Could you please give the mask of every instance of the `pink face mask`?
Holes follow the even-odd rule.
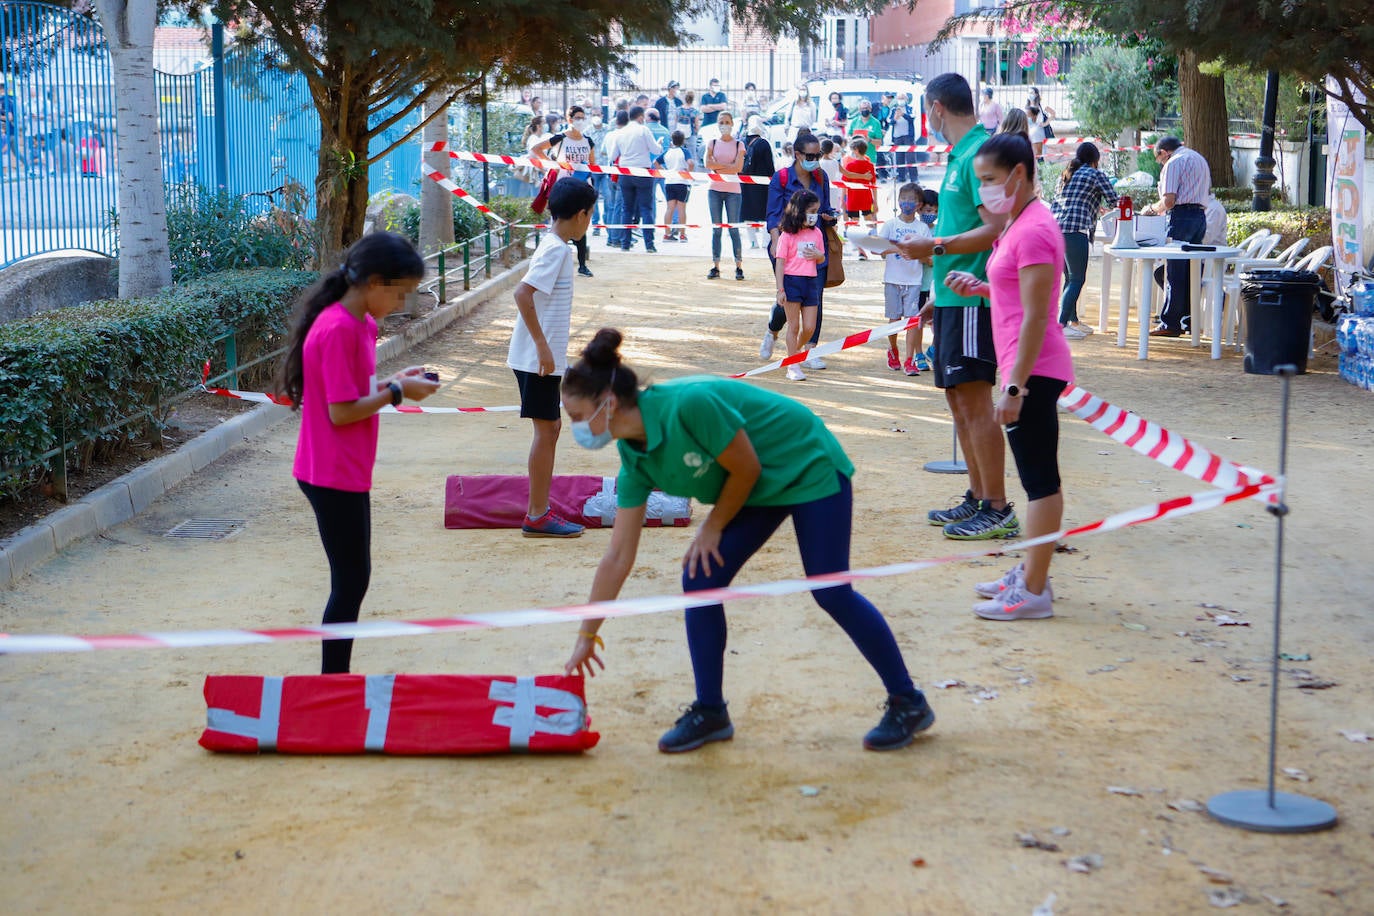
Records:
[[[982,205],[991,213],[1001,215],[1008,213],[1014,208],[1015,202],[1014,196],[1020,185],[1019,175],[1016,188],[1009,191],[1006,184],[998,185],[984,185],[979,188],[979,194]]]

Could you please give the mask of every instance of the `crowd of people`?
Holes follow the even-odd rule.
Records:
[[[888,339],[887,366],[915,375],[929,367],[948,404],[968,467],[968,489],[955,506],[929,509],[925,519],[953,540],[979,540],[1052,534],[1063,522],[1064,496],[1058,461],[1058,396],[1075,378],[1071,348],[1090,225],[1116,198],[1091,144],[1080,145],[1052,209],[1042,198],[1036,147],[1024,129],[991,131],[966,79],[948,72],[925,86],[925,109],[931,130],[953,146],[939,191],[905,181],[897,191],[895,215],[857,243],[885,259],[883,310],[889,319],[920,316],[922,326]],[[553,511],[548,496],[565,412],[577,445],[596,450],[615,443],[620,463],[614,528],[593,580],[590,601],[613,600],[633,570],[651,489],[688,496],[711,506],[683,559],[682,588],[688,592],[725,586],[789,517],[808,576],[848,569],[854,466],[817,414],[796,399],[749,383],[701,375],[645,384],[620,356],[621,332],[605,328],[579,349],[571,339],[575,244],[585,276],[585,240],[601,207],[613,223],[653,222],[654,178],[623,176],[613,182],[569,171],[547,192],[550,224],[514,296],[517,316],[508,354],[523,417],[532,421],[526,538],[578,538],[584,529]],[[325,622],[356,620],[368,577],[369,489],[380,407],[430,395],[437,385],[417,366],[378,382],[371,350],[376,320],[396,308],[424,270],[408,243],[383,233],[368,236],[351,250],[343,267],[306,295],[296,319],[284,390],[306,406],[295,471],[315,512],[333,576]],[[777,169],[752,117],[744,139],[735,137],[734,111],[706,94],[720,136],[698,151],[680,126],[663,141],[661,108],[628,99],[610,130],[573,105],[564,130],[549,135],[531,123],[531,148],[577,162],[604,161],[646,166],[668,153],[675,169],[700,157],[718,174],[769,174],[767,186],[712,183],[712,213],[765,222],[776,295],[759,356],[768,360],[780,332],[793,355],[818,342],[826,287],[840,252],[837,224],[869,202],[835,195],[826,159],[838,145],[802,128]],[[862,742],[871,751],[901,748],[934,723],[934,712],[913,682],[883,614],[848,584],[811,593],[869,661],[886,693],[883,718]],[[658,744],[664,753],[690,751],[735,733],[722,689],[726,626],[724,609],[716,604],[686,611],[687,641],[695,679],[696,698]],[[1033,547],[999,578],[975,585],[974,615],[998,622],[1053,617],[1052,542]],[[604,663],[600,619],[583,622],[565,671],[592,676]],[[1164,206],[1176,211],[1190,193],[1179,145],[1161,141],[1159,155],[1167,161]],[[867,174],[872,143],[853,135],[838,174],[847,182]],[[1009,449],[1027,500],[1024,526],[1008,496],[1004,472]],[[325,643],[324,671],[348,671],[348,642]],[[826,363],[813,357],[786,374],[797,382]],[[615,227],[607,242],[629,250],[634,230]],[[716,231],[710,280],[720,279],[721,232]],[[737,277],[742,278],[742,239],[731,229]],[[646,250],[655,251],[654,228],[640,230]],[[930,327],[932,347],[922,350],[922,328]]]
[[[19,92],[0,79],[0,174],[6,180],[80,174],[84,177],[100,177],[107,173],[107,153],[105,140],[92,115],[79,100],[71,104],[64,103],[65,95],[52,88],[44,88],[32,83]]]

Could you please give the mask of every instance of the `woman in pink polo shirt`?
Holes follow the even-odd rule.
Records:
[[[951,272],[944,282],[957,293],[968,296],[990,296],[994,343],[1002,389],[994,409],[996,421],[1003,424],[1028,501],[1025,531],[1032,538],[1058,531],[1063,515],[1063,499],[1057,459],[1058,437],[1057,399],[1074,377],[1070,349],[1055,318],[1064,261],[1064,240],[1054,216],[1035,191],[1036,162],[1031,142],[1019,133],[996,134],[980,147],[974,162],[983,208],[1008,220],[988,262],[986,283],[966,272]],[[1027,549],[1025,561],[996,581],[975,586],[977,592],[989,601],[974,606],[976,615],[991,620],[1043,619],[1054,615],[1048,573],[1055,545],[1049,543]]]
[[[323,277],[303,294],[297,305],[278,388],[302,414],[293,473],[314,511],[330,569],[331,591],[323,616],[323,623],[356,623],[370,579],[370,491],[378,441],[378,410],[400,404],[403,397],[420,400],[439,389],[438,377],[426,377],[424,367],[410,367],[380,382],[376,376],[377,321],[397,310],[423,277],[425,264],[412,245],[399,235],[379,232],[362,237],[347,253],[344,265]],[[352,640],[324,640],[322,674],[349,672]]]

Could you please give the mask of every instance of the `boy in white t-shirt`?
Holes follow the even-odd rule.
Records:
[[[528,459],[529,505],[522,529],[524,537],[578,537],[584,526],[563,519],[550,509],[549,498],[557,442],[561,429],[560,383],[567,364],[574,274],[573,255],[567,243],[586,235],[598,193],[584,181],[557,180],[549,194],[548,211],[553,227],[542,239],[522,281],[513,293],[519,314],[512,333],[507,363],[514,372],[521,398],[520,416],[533,421],[533,439]]]
[[[919,315],[922,303],[921,296],[924,268],[922,262],[905,258],[894,248],[885,249],[884,289],[885,315],[890,322]],[[922,200],[922,190],[914,183],[906,183],[898,191],[898,217],[883,223],[876,235],[891,242],[931,237],[931,229],[917,216]],[[909,376],[919,375],[920,370],[915,358],[921,351],[921,328],[917,326],[906,330],[906,360],[901,359],[895,333],[888,336],[887,366],[894,371],[903,370]]]

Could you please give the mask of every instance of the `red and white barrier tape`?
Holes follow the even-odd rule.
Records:
[[[441,172],[422,165],[423,174],[457,197],[503,225],[509,222],[459,186]]]
[[[828,342],[745,372],[730,374],[728,378],[737,379],[751,377],[803,362],[808,358],[823,356],[865,344],[876,338],[880,338],[920,326],[919,316],[901,319],[880,327],[858,332],[841,339]]]
[[[430,635],[444,632],[516,627],[660,613],[730,601],[779,596],[823,589],[867,580],[909,574],[942,565],[1087,535],[1120,529],[1209,510],[1231,502],[1261,495],[1270,487],[1254,484],[1244,487],[1193,494],[1122,512],[1082,526],[986,550],[803,578],[693,592],[551,608],[533,608],[411,621],[381,620],[304,627],[162,631],[112,635],[0,635],[0,654],[32,654],[127,649],[218,647],[322,639],[355,639]]]

